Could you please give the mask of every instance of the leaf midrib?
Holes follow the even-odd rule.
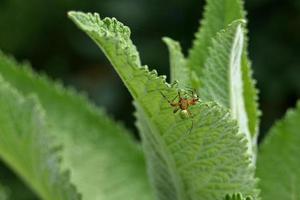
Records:
[[[239,31],[243,31],[241,29],[241,25],[239,25],[236,30],[234,36],[234,41],[231,46],[230,49],[230,58],[227,60],[231,61],[227,64],[229,64],[228,68],[229,68],[228,72],[228,76],[231,84],[228,84],[228,90],[230,94],[229,96],[230,108],[232,110],[234,106],[233,106],[232,102],[234,97],[232,87],[233,81],[232,79],[236,78],[230,75],[234,74],[232,72],[232,68],[234,60],[234,56],[235,52],[234,48],[236,43],[239,38],[237,35],[239,34]],[[252,144],[252,139],[248,124],[248,121],[243,125],[247,127],[246,128],[245,131],[242,131],[239,127],[240,132],[242,132],[246,137],[248,141],[247,143],[249,155],[255,156],[255,155]],[[242,64],[243,54],[244,48],[241,49],[240,62],[240,72],[241,74],[242,72]],[[241,95],[243,102],[244,111],[246,119],[247,120],[249,120],[247,114],[246,116],[245,101],[243,94],[241,94]],[[241,85],[241,89],[243,90],[243,87],[242,74],[241,75],[241,81],[239,81]],[[239,123],[238,123],[240,126],[240,122],[239,118],[235,118],[237,119]],[[244,44],[244,38],[242,38],[243,40],[243,46]],[[232,116],[235,117],[239,117],[237,116]],[[254,162],[254,157],[253,159]]]

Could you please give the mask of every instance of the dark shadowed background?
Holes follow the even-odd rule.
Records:
[[[110,116],[119,121],[123,121],[126,127],[136,133],[134,125],[133,108],[130,96],[106,58],[94,43],[68,19],[66,13],[70,10],[77,10],[93,12],[97,12],[103,17],[108,16],[116,18],[130,27],[132,32],[132,38],[138,49],[143,63],[157,69],[160,74],[168,74],[168,54],[166,46],[162,43],[161,38],[166,35],[178,41],[182,44],[185,54],[190,45],[202,14],[204,2],[203,0],[178,1],[164,0],[96,0],[92,1],[78,0],[0,0],[0,49],[6,53],[13,55],[19,61],[29,61],[36,70],[47,74],[54,79],[62,80],[65,85],[71,85],[87,93],[91,100],[100,106],[105,108]],[[288,107],[293,107],[300,95],[300,0],[248,0],[245,5],[249,18],[250,56],[253,63],[254,73],[260,92],[260,107],[263,113],[261,127],[261,135],[265,133],[274,121],[282,117]],[[8,180],[14,176],[5,167],[0,165],[0,172],[6,172],[0,174],[0,178]],[[28,192],[28,199],[32,199],[30,192]]]

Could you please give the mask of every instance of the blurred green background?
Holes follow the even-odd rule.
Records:
[[[52,78],[62,80],[65,85],[71,85],[87,93],[94,102],[107,110],[108,114],[118,121],[122,121],[127,127],[135,132],[132,99],[105,57],[91,40],[68,19],[66,13],[70,10],[77,10],[93,12],[98,12],[102,17],[106,16],[115,17],[130,27],[132,32],[132,38],[140,53],[143,64],[147,64],[152,68],[158,69],[159,74],[168,74],[168,54],[167,49],[160,39],[165,35],[181,42],[185,54],[190,46],[194,33],[198,27],[198,22],[202,15],[203,7],[205,2],[201,0],[186,1],[156,0],[86,0],[0,0],[0,49],[6,53],[13,55],[19,61],[29,61],[36,70],[47,74]],[[284,114],[287,108],[294,106],[300,95],[300,0],[248,0],[245,5],[248,12],[250,45],[250,56],[253,62],[254,76],[258,82],[258,87],[260,91],[260,107],[263,113],[261,127],[261,137],[272,124]],[[24,193],[22,184],[14,182],[14,175],[4,166],[0,164],[0,178],[8,183],[18,184],[23,194],[23,199],[34,199],[29,191]]]

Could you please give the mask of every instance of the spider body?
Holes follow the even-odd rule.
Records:
[[[182,119],[189,118],[193,118],[193,117],[192,113],[189,111],[189,107],[195,105],[199,102],[199,98],[197,94],[193,91],[192,90],[192,95],[188,95],[188,93],[183,93],[184,97],[179,91],[177,95],[172,101],[168,100],[166,96],[162,93],[161,94],[168,102],[174,109],[173,112],[174,114],[180,111],[180,116]],[[193,127],[193,119],[192,120],[192,125],[189,131],[190,133]],[[178,99],[176,102],[175,100],[178,98]]]
[[[178,92],[178,95],[171,101],[168,100],[165,96],[165,95],[161,93],[165,99],[167,99],[167,100],[172,107],[174,107],[173,113],[175,113],[180,110],[180,115],[181,113],[182,118],[191,117],[192,117],[192,114],[188,109],[190,106],[195,105],[199,102],[199,99],[197,95],[193,92],[192,91],[192,96],[188,98],[189,97],[184,96],[183,98],[180,92]],[[178,96],[178,101],[174,101],[177,99]]]

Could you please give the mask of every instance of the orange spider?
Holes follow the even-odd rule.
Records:
[[[173,113],[176,113],[179,109],[180,111],[180,115],[184,120],[184,118],[193,117],[192,113],[190,112],[188,108],[191,106],[196,105],[200,100],[197,94],[193,91],[192,90],[192,95],[186,95],[187,94],[186,92],[184,97],[183,98],[180,92],[178,90],[178,93],[175,98],[171,101],[161,92],[160,92],[162,96],[166,99],[171,106],[174,107]],[[192,125],[189,132],[191,132],[191,131],[193,127],[193,119],[192,121]],[[178,101],[174,101],[177,99],[178,96]]]

